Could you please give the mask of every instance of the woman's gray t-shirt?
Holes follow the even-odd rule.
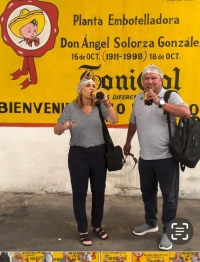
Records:
[[[91,112],[89,116],[80,108],[79,107],[77,103],[73,102],[72,102],[65,107],[58,121],[59,124],[63,124],[68,120],[69,120],[74,123],[75,123],[75,126],[69,129],[71,135],[70,142],[70,146],[78,146],[86,148],[101,145],[105,143],[103,136],[102,128],[102,124],[97,106],[93,107]],[[104,118],[106,121],[108,117],[108,111],[105,106],[101,103],[100,107]]]

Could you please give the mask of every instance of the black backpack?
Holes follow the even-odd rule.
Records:
[[[176,132],[174,136],[172,138],[170,120],[170,115],[171,114],[167,113],[168,126],[169,132],[169,150],[171,154],[180,164],[181,170],[183,171],[185,170],[185,166],[190,168],[194,168],[198,162],[200,158],[200,118],[197,116],[192,116],[188,119],[186,119],[180,118],[178,124]],[[177,91],[168,90],[164,95],[164,100],[167,102],[170,96],[171,92],[175,92]]]
[[[10,258],[7,253],[8,252],[2,252],[1,256],[0,257],[0,262],[10,262]]]

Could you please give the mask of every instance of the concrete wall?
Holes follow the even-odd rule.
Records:
[[[33,192],[37,193],[46,192],[62,192],[71,194],[71,187],[67,161],[69,145],[69,132],[65,130],[65,134],[59,136],[55,135],[52,128],[26,128],[0,127],[0,187],[0,192]],[[136,196],[141,195],[139,182],[138,167],[131,171],[133,162],[129,156],[127,162],[121,171],[113,172],[108,172],[107,181],[106,194],[111,195],[117,195]],[[185,172],[180,174],[180,198],[200,199],[200,161],[195,169],[186,168]],[[109,129],[115,145],[119,144],[123,147],[125,141],[127,129]],[[137,158],[139,155],[139,147],[136,135],[132,143],[132,152]]]

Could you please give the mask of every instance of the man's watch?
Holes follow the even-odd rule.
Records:
[[[161,107],[166,103],[164,99],[162,98],[161,97],[159,104],[159,108],[163,108]]]

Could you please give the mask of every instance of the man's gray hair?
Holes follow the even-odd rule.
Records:
[[[152,64],[147,66],[143,69],[142,73],[142,77],[145,75],[143,74],[150,73],[155,73],[159,75],[160,75],[161,78],[163,78],[163,74],[162,70],[157,66]]]

